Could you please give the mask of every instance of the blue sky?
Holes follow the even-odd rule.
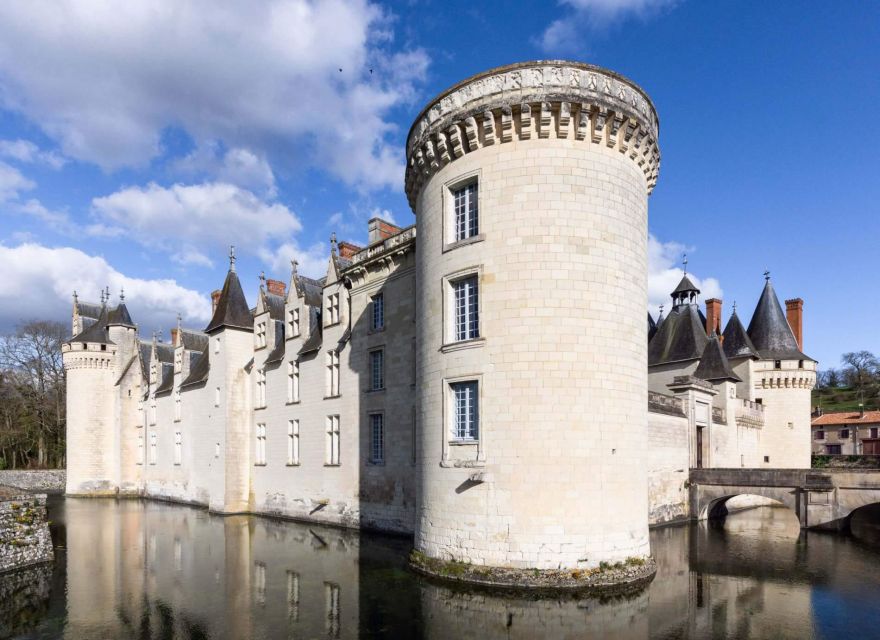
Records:
[[[841,352],[859,349],[880,350],[874,319],[880,315],[877,285],[879,130],[874,112],[880,98],[880,4],[861,2],[713,2],[654,0],[574,0],[526,3],[420,2],[376,4],[352,0],[216,3],[186,2],[0,4],[0,257],[5,273],[0,283],[0,330],[31,317],[67,317],[72,289],[94,301],[101,286],[125,287],[129,306],[144,332],[171,327],[178,310],[195,327],[208,319],[208,293],[222,283],[228,243],[237,244],[239,271],[253,303],[260,270],[286,281],[293,256],[313,276],[322,271],[331,231],[358,243],[366,240],[366,220],[378,214],[405,226],[415,221],[403,197],[403,142],[412,120],[429,97],[473,73],[519,60],[564,57],[605,66],[632,78],[650,94],[660,114],[662,167],[650,205],[652,308],[663,301],[677,282],[682,251],[707,296],[723,296],[726,319],[734,300],[747,321],[770,269],[779,296],[805,298],[805,350],[824,366],[836,366]]]

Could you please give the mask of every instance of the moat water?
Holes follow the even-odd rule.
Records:
[[[247,516],[219,517],[195,508],[155,502],[69,499],[51,499],[50,514],[57,557],[55,565],[29,575],[28,586],[0,603],[0,638],[127,639],[425,638],[450,639],[616,638],[625,639],[726,638],[880,638],[880,520],[876,511],[856,514],[853,536],[800,532],[795,516],[784,508],[762,507],[730,515],[722,526],[701,524],[655,529],[650,538],[659,569],[654,582],[639,594],[602,600],[583,598],[534,599],[453,588],[414,575],[406,567],[409,540]]]

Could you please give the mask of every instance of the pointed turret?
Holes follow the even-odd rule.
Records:
[[[717,334],[713,334],[709,340],[704,350],[698,366],[693,375],[698,378],[714,383],[718,383],[724,381],[741,382],[741,378],[734,373],[722,348],[721,342]]]
[[[230,251],[230,266],[212,318],[204,333],[210,333],[224,327],[253,331],[253,320],[238,277],[235,271],[235,264],[234,247]]]
[[[810,359],[801,352],[771,283],[768,271],[765,275],[765,285],[753,315],[747,331],[748,336],[757,350],[761,358],[771,360],[793,360]]]
[[[708,340],[705,329],[705,321],[701,316],[699,308],[695,303],[699,289],[691,282],[686,273],[672,294],[673,307],[668,316],[663,319],[662,308],[655,335],[649,342],[648,357],[648,366],[678,362],[692,361],[700,358]]]
[[[115,343],[110,339],[107,328],[109,323],[109,313],[106,304],[102,304],[97,320],[86,328],[79,334],[71,338],[69,342],[92,343],[111,345]],[[102,293],[102,301],[103,299],[103,291]]]
[[[736,305],[734,304],[733,312],[722,334],[723,342],[723,350],[728,359],[745,357],[758,358],[758,352],[748,335],[736,311]]]

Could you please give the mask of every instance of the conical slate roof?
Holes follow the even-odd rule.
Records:
[[[757,350],[750,339],[735,310],[734,311],[723,332],[723,350],[728,359],[735,358],[746,357],[757,358],[758,354]]]
[[[253,331],[253,319],[239,280],[234,270],[230,269],[225,280],[215,311],[211,320],[204,333],[208,333],[226,327]]]
[[[647,329],[649,343],[657,331],[657,326],[649,311],[647,317]]]
[[[108,317],[108,325],[120,325],[132,327],[135,326],[125,304],[122,302],[114,309],[109,312]]]
[[[102,306],[100,313],[96,321],[83,330],[80,334],[71,338],[69,342],[97,343],[110,345],[114,344],[110,338],[107,330],[108,320],[108,312],[106,306]]]
[[[693,283],[685,273],[680,282],[671,295],[674,298],[682,294],[689,293],[700,293],[700,291]]]
[[[771,283],[768,277],[748,328],[747,333],[762,359],[810,359],[801,352]]]
[[[711,382],[719,382],[727,380],[735,382],[740,382],[741,380],[732,370],[721,346],[721,342],[716,333],[709,340],[704,350],[698,366],[693,375],[698,378]]]
[[[699,359],[708,341],[704,326],[700,319],[697,306],[693,304],[681,304],[674,307],[658,328],[656,333],[649,343],[648,354],[648,366]]]

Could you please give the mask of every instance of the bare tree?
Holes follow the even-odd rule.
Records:
[[[880,380],[880,362],[871,352],[863,350],[861,351],[844,353],[841,359],[843,366],[843,375],[848,385],[856,389],[863,396],[870,393]]]
[[[65,414],[65,381],[61,353],[61,346],[67,334],[67,327],[63,323],[47,321],[30,321],[19,326],[15,332],[0,339],[0,423],[4,427],[0,441],[0,455],[6,464],[14,467],[35,464],[39,466],[63,466]]]

